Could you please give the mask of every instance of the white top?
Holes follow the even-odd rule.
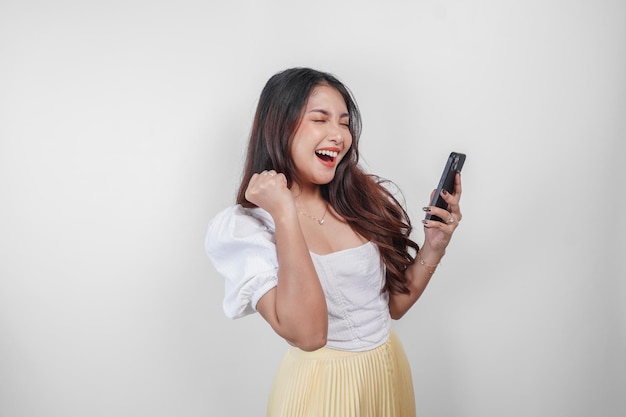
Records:
[[[388,339],[391,323],[388,305],[388,292],[380,292],[384,284],[384,267],[376,245],[370,242],[360,246],[324,255],[310,254],[326,297],[329,319],[327,347],[350,351],[364,351],[380,346]],[[205,245],[207,253],[217,271],[225,278],[225,296],[223,304],[225,314],[230,318],[238,318],[253,313],[260,298],[278,283],[278,264],[275,240],[275,225],[270,214],[259,208],[249,209],[236,205],[219,212],[209,225]]]

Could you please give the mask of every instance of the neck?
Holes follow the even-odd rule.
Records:
[[[321,193],[321,188],[317,185],[313,185],[305,187],[301,187],[296,184],[293,184],[291,191],[295,201],[299,203],[306,204],[313,203],[317,201],[322,201],[324,200]]]
[[[299,194],[294,198],[298,212],[298,214],[306,217],[317,222],[320,226],[325,224],[326,220],[325,219],[330,204],[324,200],[318,188],[318,193]]]

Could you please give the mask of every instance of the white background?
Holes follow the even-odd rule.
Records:
[[[626,294],[624,260],[624,167],[622,163],[626,126],[626,3],[618,0],[567,0],[259,1],[2,1],[0,6],[0,417],[169,416],[262,416],[274,372],[286,346],[257,315],[232,322],[221,313],[223,283],[202,251],[208,219],[233,201],[256,100],[267,78],[290,66],[309,66],[336,74],[353,90],[365,120],[361,146],[365,169],[394,180],[403,190],[416,226],[450,150],[466,152],[462,224],[430,287],[412,311],[395,325],[411,361],[419,416],[510,416],[622,416],[626,414]]]

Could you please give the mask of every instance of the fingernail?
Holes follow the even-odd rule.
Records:
[[[431,210],[431,208],[429,207],[423,207],[423,211],[428,212],[432,211]]]
[[[420,221],[425,225],[428,224],[428,220],[424,219]]]
[[[448,191],[444,189],[443,188],[442,192],[444,195],[448,195]]]

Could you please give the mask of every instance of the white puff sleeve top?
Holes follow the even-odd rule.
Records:
[[[372,349],[384,343],[388,338],[391,327],[391,320],[388,307],[388,293],[380,291],[384,284],[384,267],[376,245],[370,242],[360,246],[324,255],[310,253],[326,298],[329,320],[327,347],[351,351],[360,351]],[[278,284],[278,264],[275,240],[275,226],[270,214],[259,208],[248,209],[237,205],[221,211],[210,223],[206,239],[206,251],[216,269],[225,279],[225,296],[223,304],[225,314],[230,318],[237,318],[255,312],[257,303],[262,296]]]
[[[236,205],[222,211],[215,216],[209,225],[205,243],[207,253],[215,268],[225,279],[225,295],[223,306],[226,316],[230,318],[238,318],[256,312],[256,304],[262,296],[277,285],[278,277],[278,261],[274,233],[275,229],[273,220],[270,214],[261,208],[247,209],[240,205]]]

